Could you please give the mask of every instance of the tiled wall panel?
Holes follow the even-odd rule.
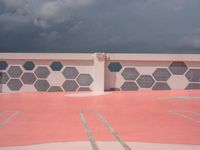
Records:
[[[89,61],[76,62],[78,61],[62,61],[54,60],[56,61],[44,60],[33,60],[35,61],[29,60],[0,60],[0,92],[36,92],[34,91],[43,92],[50,92],[73,91],[88,91],[92,90],[93,84],[93,62],[88,60]]]
[[[39,59],[35,60],[13,59],[9,59],[3,60],[3,58],[0,62],[0,92],[47,92],[77,91],[90,91],[94,89],[95,80],[94,68],[94,64],[93,60],[51,60]],[[116,90],[128,91],[147,90],[157,90],[196,89],[200,89],[200,61],[135,61],[131,60],[121,61],[113,61],[108,59],[105,63],[105,90],[109,91]]]
[[[118,90],[127,91],[134,90],[132,91],[143,90],[165,90],[188,89],[200,89],[200,62],[192,62],[174,61],[170,62],[170,61],[155,62],[151,61],[152,62],[142,61],[107,61],[106,66],[106,90]]]

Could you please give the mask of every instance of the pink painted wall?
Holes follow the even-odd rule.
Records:
[[[128,90],[132,91],[137,90],[163,90],[186,89],[200,89],[200,54],[123,54],[106,54],[102,53],[88,54],[30,54],[0,53],[0,93],[11,92],[44,92],[75,91],[90,90],[95,91],[124,90]]]

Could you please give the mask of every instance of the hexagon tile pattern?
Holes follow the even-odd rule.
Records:
[[[37,67],[35,71],[34,70],[35,75],[39,78],[47,78],[49,76],[50,72],[48,68],[43,66],[38,66],[40,67]]]
[[[121,90],[126,91],[135,91],[139,89],[136,83],[134,82],[123,82],[125,83],[121,86]]]
[[[171,75],[169,71],[167,70],[169,69],[162,68],[158,68],[154,71],[153,76],[157,81],[167,81],[170,77]]]
[[[38,92],[39,91],[47,91],[50,86],[48,82],[49,81],[43,80],[37,80],[34,85]]]
[[[125,68],[121,74],[124,79],[127,80],[135,80],[139,75],[138,71],[134,68]]]
[[[200,69],[191,69],[185,74],[187,75],[185,75],[188,80],[188,81],[193,82],[200,82]]]
[[[19,78],[22,74],[23,73],[22,69],[18,66],[12,66],[10,67],[9,67],[8,71],[7,71],[10,77],[15,78]]]
[[[142,88],[151,88],[155,82],[153,78],[149,75],[141,75],[137,80],[138,85]]]
[[[78,84],[81,86],[90,86],[93,81],[93,78],[89,75],[91,74],[80,74],[77,79]]]
[[[50,66],[50,68],[54,71],[60,71],[63,67],[62,63],[60,62],[53,62]]]
[[[31,61],[27,61],[21,66],[11,66],[9,67],[7,72],[0,72],[0,84],[7,84],[8,88],[12,91],[16,91],[20,90],[23,85],[31,85],[38,91],[58,92],[62,92],[63,90],[68,91],[78,91],[76,90],[83,91],[90,91],[90,89],[88,86],[92,85],[93,79],[90,74],[79,74],[78,70],[74,67],[65,67],[65,68],[62,72],[58,72],[67,79],[74,79],[72,80],[67,80],[61,85],[54,85],[54,83],[50,84],[45,78],[47,78],[50,74],[51,73],[47,66],[40,65],[35,68],[35,64]],[[63,65],[59,62],[52,62],[50,66],[51,70],[54,71],[61,71],[63,67]],[[1,65],[1,69],[5,69],[9,65],[5,62],[0,62],[2,65],[3,63],[3,68]],[[30,71],[34,69],[34,72]],[[10,76],[12,78],[9,80]],[[15,78],[17,79],[12,79]]]
[[[178,75],[182,75],[186,72],[188,67],[187,66],[184,62],[172,62],[170,66],[169,65],[169,70],[173,73],[171,74]]]
[[[9,82],[7,84],[7,85],[11,91],[19,91],[21,89],[22,85],[21,81],[18,79],[13,79],[9,80]]]
[[[200,89],[200,83],[192,83],[188,84],[188,86],[184,89]]]
[[[167,83],[159,83],[159,82],[155,84],[152,89],[155,90],[170,90],[171,89]]]
[[[79,74],[78,70],[74,67],[67,67],[62,71],[64,72],[62,72],[66,79],[75,79],[78,75]]]
[[[122,69],[122,65],[118,62],[113,62],[108,65],[108,69],[112,72],[118,72]]]
[[[25,84],[32,84],[36,81],[36,77],[33,73],[29,72],[25,73],[24,73],[21,78],[22,82]]]
[[[9,77],[6,72],[0,72],[0,84],[6,84],[9,79]]]
[[[77,83],[75,82],[77,81],[71,80],[67,80],[63,83],[62,87],[63,87],[65,91],[76,91],[78,88],[79,87]]]
[[[5,61],[0,61],[0,70],[5,70],[8,66],[7,62]]]
[[[21,66],[17,65],[9,65],[6,61],[2,60],[0,62],[0,84],[6,84],[10,91],[20,91],[23,85],[30,85],[38,91],[60,92],[65,91],[90,91],[90,85],[94,82],[92,76],[86,73],[79,73],[76,67],[68,67],[67,65],[64,69],[62,63],[58,61],[54,61],[48,66],[41,64],[41,66],[37,66],[31,61],[27,61],[23,64]],[[108,66],[108,71],[113,72],[120,72],[121,76],[125,81],[121,87],[113,87],[113,89],[117,89],[125,91],[130,91],[139,90],[139,88],[149,88],[153,90],[159,90],[182,89],[200,89],[200,68],[190,68],[183,62],[175,61],[170,64],[168,68],[163,67],[154,69],[156,70],[153,73],[148,75],[140,74],[136,66],[124,68],[119,62],[111,62]],[[55,82],[48,82],[46,78],[50,76],[50,72],[54,78],[53,73],[59,74],[67,80],[63,83],[64,78],[61,83],[54,85]],[[177,80],[177,83],[173,82]]]
[[[24,63],[23,68],[26,70],[33,70],[35,66],[33,62],[32,61],[28,61]]]

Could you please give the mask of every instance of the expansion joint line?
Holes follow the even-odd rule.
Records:
[[[117,140],[122,146],[125,150],[132,150],[127,144],[120,136],[112,127],[108,121],[98,112],[96,112],[96,114],[98,117],[104,124],[111,133]],[[85,129],[87,135],[90,142],[92,146],[93,150],[99,150],[99,149],[95,141],[94,137],[84,116],[83,111],[80,112],[80,117]]]
[[[126,143],[120,136],[112,127],[108,121],[98,112],[96,112],[97,115],[105,125],[112,134],[119,142],[123,147],[125,150],[131,150],[131,149]]]
[[[200,123],[200,119],[197,119],[193,117],[191,117],[182,113],[187,112],[199,117],[200,115],[200,114],[192,111],[190,111],[184,110],[186,111],[178,110],[170,110],[169,112],[175,115],[188,119],[198,123]]]
[[[92,146],[93,150],[99,150],[99,149],[96,143],[93,135],[89,127],[88,123],[87,123],[83,113],[81,110],[80,115],[80,117],[85,129],[87,135],[90,142]]]
[[[14,114],[9,117],[4,121],[1,123],[0,124],[0,129],[2,127],[15,117],[19,112],[20,111],[16,111]]]

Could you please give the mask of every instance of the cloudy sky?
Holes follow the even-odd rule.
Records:
[[[148,53],[152,52],[157,53],[200,53],[200,0],[0,0],[0,52],[96,52],[117,52]]]

